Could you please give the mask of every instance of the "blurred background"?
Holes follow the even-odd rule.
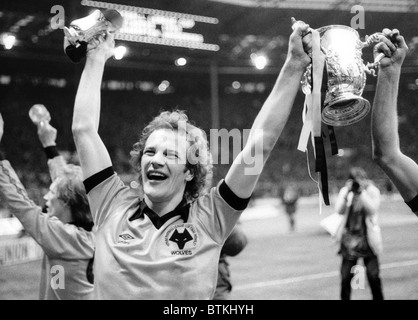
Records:
[[[141,0],[94,1],[46,0],[31,1],[17,0],[1,0],[0,5],[0,110],[5,122],[5,132],[2,144],[7,155],[33,199],[40,204],[50,182],[44,155],[36,134],[36,129],[28,117],[29,108],[35,104],[45,104],[51,115],[51,124],[58,129],[57,147],[72,162],[77,162],[71,131],[72,108],[84,61],[77,64],[71,62],[63,50],[63,31],[56,23],[67,26],[74,20],[88,15],[95,9],[113,8],[123,12],[125,24],[116,37],[117,54],[108,62],[103,79],[100,133],[111,155],[115,170],[128,182],[138,179],[129,164],[129,152],[144,125],[162,110],[185,109],[189,117],[209,135],[210,129],[250,129],[254,119],[268,95],[285,60],[291,31],[291,17],[304,21],[314,28],[334,24],[349,25],[359,12],[352,12],[353,5],[361,5],[364,10],[364,28],[357,29],[361,39],[385,28],[397,28],[405,38],[410,50],[403,66],[398,100],[401,144],[402,150],[414,159],[418,159],[417,129],[418,109],[418,1],[412,0],[393,1],[389,0],[351,1],[329,0]],[[302,122],[303,94],[300,90],[289,120],[262,174],[253,198],[276,198],[288,183],[295,185],[302,197],[318,197],[318,186],[310,177],[308,167],[313,168],[313,161],[297,149]],[[371,161],[370,114],[365,119],[353,125],[335,128],[339,154],[332,157],[328,141],[325,142],[331,198],[336,194],[347,178],[347,171],[350,166],[362,166],[377,184],[382,193],[397,193],[382,171]],[[368,75],[363,97],[372,102],[377,78]],[[216,168],[214,183],[224,176],[229,165],[220,163]],[[372,62],[372,47],[363,49],[364,62]],[[64,9],[63,19],[56,20],[60,8]],[[1,200],[0,211],[3,216],[8,216]]]
[[[290,18],[304,20],[314,28],[332,24],[350,25],[355,13],[350,12],[355,3],[364,6],[364,29],[357,29],[361,38],[386,28],[399,28],[411,50],[404,64],[399,96],[400,130],[402,149],[413,158],[417,158],[416,127],[418,92],[418,10],[417,1],[305,1],[237,1],[183,0],[149,1],[117,1],[119,11],[130,12],[124,36],[136,41],[116,40],[116,46],[123,46],[127,49],[121,60],[111,59],[105,71],[102,94],[101,134],[110,152],[117,171],[133,180],[128,162],[130,150],[144,124],[161,111],[176,108],[186,110],[190,118],[209,134],[210,129],[250,129],[252,122],[270,91],[285,59],[291,27]],[[51,20],[58,13],[51,7],[60,5],[65,11],[65,27],[73,20],[86,16],[96,8],[105,9],[116,2],[40,0],[35,3],[19,0],[0,2],[0,106],[6,125],[4,147],[27,187],[49,184],[44,158],[33,126],[27,114],[33,104],[44,104],[51,113],[51,124],[58,129],[58,147],[71,158],[75,150],[70,128],[75,95],[84,62],[73,64],[63,52],[63,30],[51,28]],[[317,186],[309,178],[306,155],[296,149],[302,124],[301,113],[305,96],[300,90],[291,117],[260,179],[259,193],[276,192],[281,185],[293,180],[305,196],[317,192]],[[386,182],[382,171],[371,162],[369,117],[351,126],[335,128],[340,155],[332,157],[327,143],[329,181],[331,192],[335,191],[346,177],[347,165],[359,165],[365,168],[371,177],[384,187]],[[372,102],[376,78],[368,76],[363,97]],[[372,47],[363,49],[364,62],[372,61]],[[229,165],[218,165],[216,177],[222,177]],[[141,31],[134,28],[143,26],[149,35],[140,37]]]

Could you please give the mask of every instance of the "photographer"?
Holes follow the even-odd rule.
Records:
[[[361,168],[355,167],[350,170],[349,177],[344,187],[340,190],[335,207],[336,212],[344,216],[336,236],[340,246],[339,254],[342,254],[341,277],[341,300],[349,300],[351,293],[351,281],[354,275],[352,268],[356,265],[359,258],[363,258],[364,264],[367,271],[367,276],[371,289],[374,300],[383,300],[383,295],[380,277],[379,276],[379,267],[378,256],[382,250],[382,241],[380,229],[377,222],[377,213],[380,203],[380,191],[368,178],[366,172]]]

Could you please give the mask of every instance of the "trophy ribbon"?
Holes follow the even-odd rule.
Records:
[[[323,141],[321,132],[321,89],[325,58],[321,52],[320,43],[320,35],[318,31],[311,29],[310,31],[312,35],[312,50],[311,54],[312,62],[312,69],[311,73],[312,79],[312,88],[305,88],[305,97],[304,108],[302,114],[303,125],[300,136],[298,146],[299,151],[306,152],[310,137],[314,152],[315,162],[315,171],[320,173],[321,184],[318,182],[319,189],[321,193],[325,204],[329,205],[327,170],[324,144]]]

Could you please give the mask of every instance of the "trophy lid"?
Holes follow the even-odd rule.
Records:
[[[329,25],[321,27],[317,29],[316,29],[320,34],[321,36],[326,32],[330,30],[335,30],[340,29],[350,31],[358,35],[358,32],[354,29],[348,26],[344,25]]]
[[[122,27],[123,23],[124,20],[122,16],[117,10],[112,9],[108,9],[102,12],[102,13],[105,18],[113,25],[116,30],[118,30]]]

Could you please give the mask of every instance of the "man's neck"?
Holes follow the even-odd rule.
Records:
[[[60,220],[65,224],[72,223],[73,221],[71,211],[70,209],[66,209],[64,214],[61,215]]]
[[[181,202],[183,198],[184,197],[181,197],[177,196],[168,201],[160,201],[162,202],[155,201],[151,201],[145,194],[144,200],[148,207],[152,210],[159,216],[161,217],[170,212],[174,210]]]

